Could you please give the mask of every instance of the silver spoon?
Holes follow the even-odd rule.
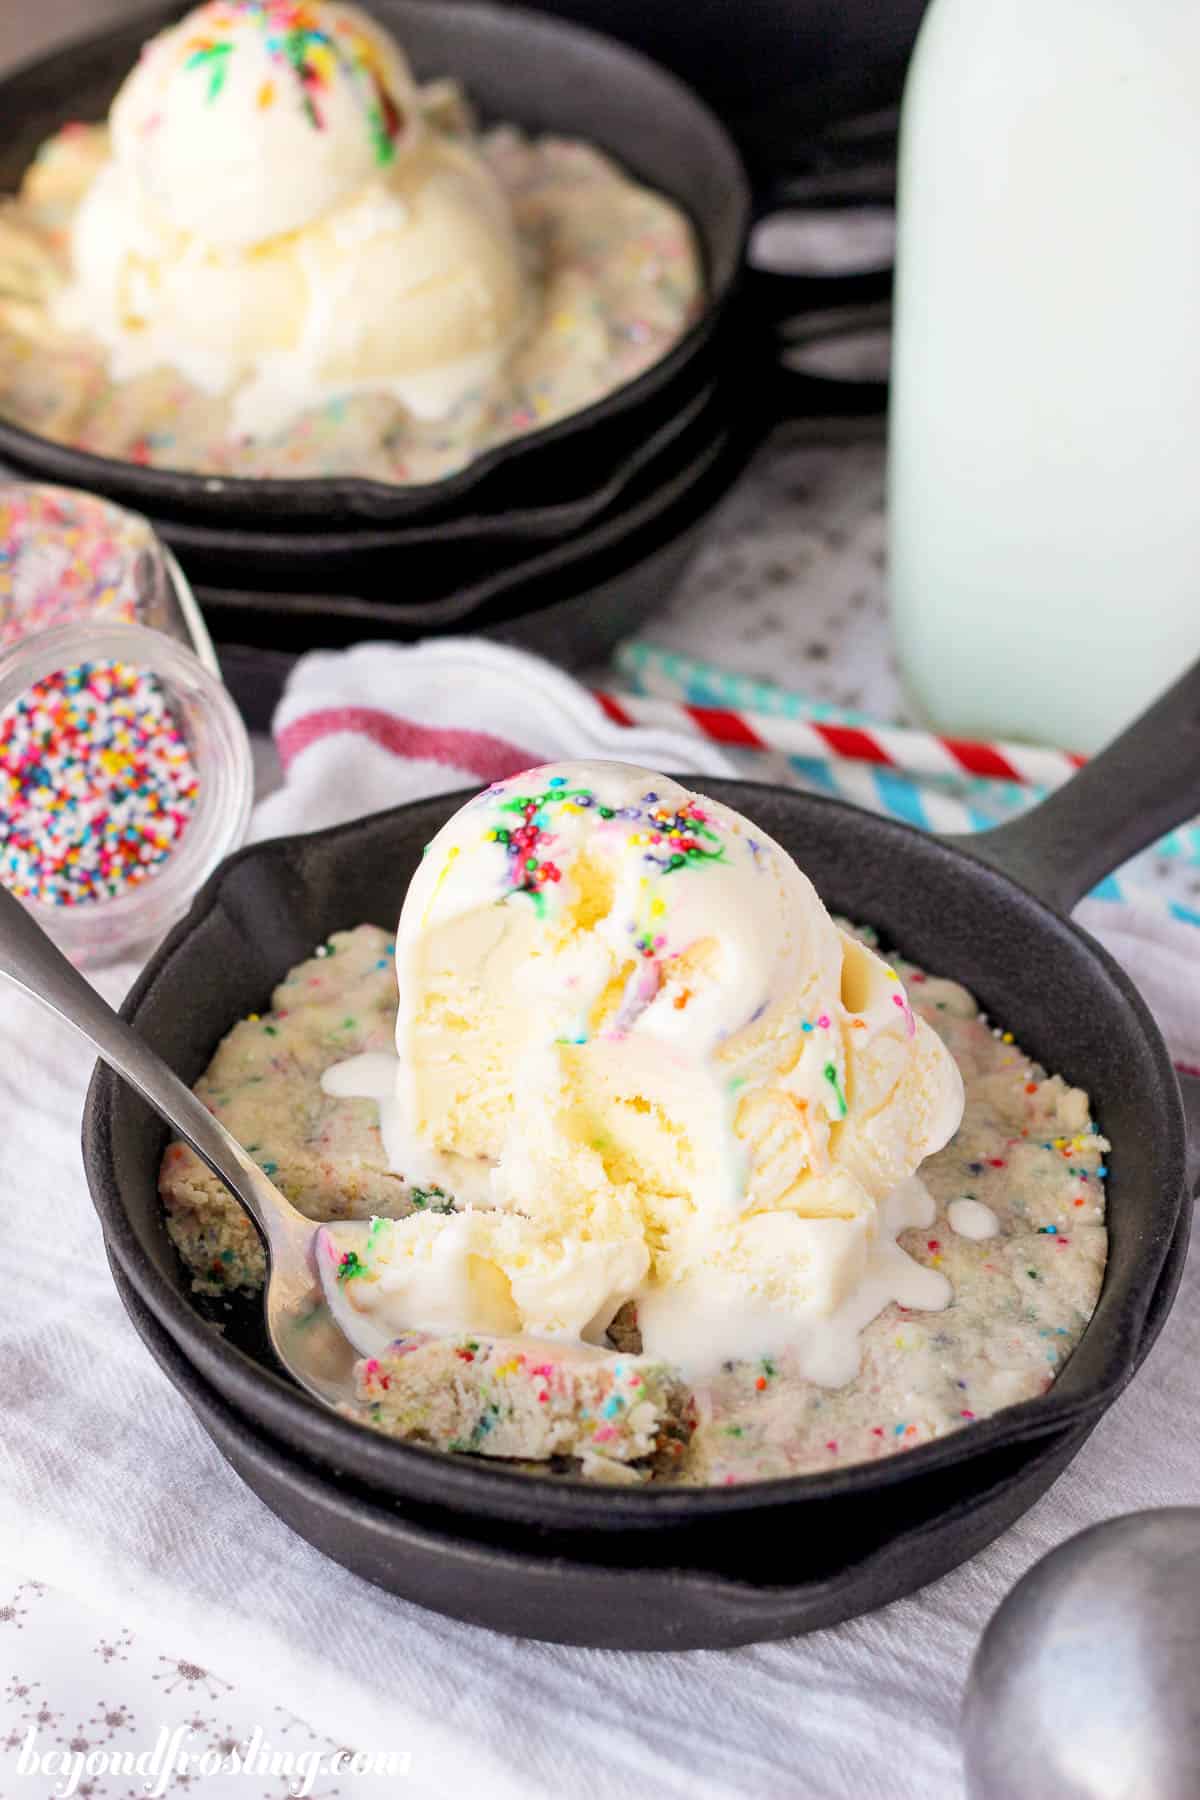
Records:
[[[982,1637],[968,1680],[962,1721],[969,1800],[1195,1800],[1200,1782],[1200,1507],[1177,1507],[1146,1511],[1105,1521],[1059,1546],[1026,1574],[1002,1603]]]
[[[80,1033],[98,1055],[137,1091],[225,1184],[262,1234],[269,1269],[264,1292],[265,1321],[271,1344],[281,1363],[301,1386],[324,1402],[343,1410],[355,1407],[352,1367],[359,1352],[335,1323],[316,1273],[314,1242],[321,1228],[291,1205],[248,1154],[164,1062],[75,969],[15,897],[0,884],[0,973]],[[359,1232],[365,1245],[368,1222],[338,1222],[338,1240],[343,1249],[354,1245]]]

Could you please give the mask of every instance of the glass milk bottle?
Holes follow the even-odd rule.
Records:
[[[889,458],[890,574],[895,630],[903,677],[917,707],[937,728],[962,735],[1022,737],[1091,752],[1200,654],[1200,7],[1195,0],[931,0],[910,72],[901,132],[897,293]]]

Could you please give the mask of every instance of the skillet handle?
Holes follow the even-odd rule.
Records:
[[[888,389],[887,382],[819,376],[779,361],[774,369],[767,399],[774,423],[818,419],[881,419],[886,412]]]
[[[743,272],[743,289],[750,331],[770,335],[778,345],[764,396],[773,423],[796,419],[879,418],[887,411],[888,381],[817,375],[790,365],[784,359],[789,348],[799,348],[807,342],[850,335],[877,325],[880,314],[889,315],[893,276],[892,264],[837,273],[792,274],[747,263]],[[843,204],[863,204],[863,195],[825,192],[818,198],[799,195],[786,177],[755,198],[755,224],[782,210],[834,211]]]
[[[746,290],[757,317],[778,325],[810,313],[824,313],[843,307],[857,308],[875,306],[890,299],[893,280],[892,266],[843,274],[805,275],[769,269],[750,264],[745,271]]]
[[[979,834],[948,836],[944,841],[1012,877],[1060,912],[1069,912],[1098,882],[1133,855],[1200,811],[1200,665],[1198,661],[1155,703],[1068,782],[1020,818]]]
[[[1200,810],[1200,661],[1141,716],[1061,788],[1020,818],[988,831],[967,836],[948,836],[942,840],[1008,875],[1061,912],[1068,912],[1094,885],[1124,861]],[[1200,1196],[1200,1077],[1177,1071],[1187,1125],[1189,1186]]]

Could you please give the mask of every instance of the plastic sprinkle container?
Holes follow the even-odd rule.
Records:
[[[110,961],[150,945],[181,913],[209,872],[244,838],[254,788],[250,748],[242,721],[217,672],[215,656],[185,579],[147,522],[92,495],[17,483],[0,486],[0,877],[77,963]]]

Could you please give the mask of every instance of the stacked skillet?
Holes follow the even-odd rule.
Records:
[[[148,515],[175,550],[205,604],[215,637],[226,642],[276,650],[464,628],[493,630],[574,662],[596,657],[662,598],[687,561],[703,521],[771,422],[784,414],[879,412],[881,385],[814,381],[783,370],[776,353],[778,319],[832,301],[871,302],[887,295],[887,269],[835,283],[748,276],[744,259],[755,208],[743,164],[723,126],[694,93],[635,51],[581,28],[516,8],[374,0],[374,11],[403,44],[419,77],[450,73],[462,82],[483,118],[590,140],[682,206],[697,226],[707,278],[708,306],[680,343],[649,372],[588,409],[479,457],[466,469],[424,487],[406,488],[360,479],[219,479],[146,468],[81,453],[0,423],[0,457],[15,472],[99,491]],[[0,80],[0,191],[14,189],[39,143],[71,117],[101,118],[141,43],[181,11],[164,6],[62,51]]]

